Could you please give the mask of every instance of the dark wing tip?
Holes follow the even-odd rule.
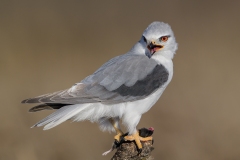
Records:
[[[37,124],[34,125],[29,128],[33,128],[37,127]]]
[[[43,109],[38,109],[37,107],[33,107],[29,109],[29,112],[34,112],[41,111]]]
[[[26,99],[21,102],[22,103],[41,103],[37,100],[39,99],[32,98],[28,98],[30,99]]]
[[[28,103],[26,102],[30,99],[24,99],[26,100],[22,100],[21,103]]]
[[[28,98],[30,99],[26,99],[21,102],[22,103],[41,103],[40,98]]]
[[[29,109],[29,112],[35,112],[45,110],[50,110],[55,109],[50,106],[47,105],[49,104],[40,104],[40,105],[33,107]]]

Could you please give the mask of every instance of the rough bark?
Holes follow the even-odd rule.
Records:
[[[153,160],[155,159],[151,156],[151,152],[152,152],[154,148],[152,144],[152,141],[145,141],[147,142],[142,142],[143,147],[142,150],[141,154],[139,156],[138,153],[137,148],[135,142],[125,142],[120,145],[117,149],[117,150],[114,155],[111,159],[112,160]]]

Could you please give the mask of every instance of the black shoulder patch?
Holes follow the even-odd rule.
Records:
[[[122,85],[118,88],[115,90],[112,91],[115,92],[121,95],[122,96],[136,96],[134,97],[141,96],[147,96],[149,95],[165,84],[167,82],[169,74],[165,67],[162,65],[157,65],[150,74],[145,77],[144,79],[137,81],[134,85],[129,87],[124,85]]]

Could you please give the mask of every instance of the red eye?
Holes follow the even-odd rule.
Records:
[[[161,41],[166,42],[168,40],[168,36],[163,36],[159,39],[161,39]]]

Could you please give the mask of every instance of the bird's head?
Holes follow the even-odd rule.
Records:
[[[153,22],[146,28],[139,42],[140,42],[142,46],[145,50],[145,55],[149,57],[150,58],[161,55],[166,57],[172,59],[177,49],[177,44],[172,30],[170,26],[167,24],[163,22]]]

